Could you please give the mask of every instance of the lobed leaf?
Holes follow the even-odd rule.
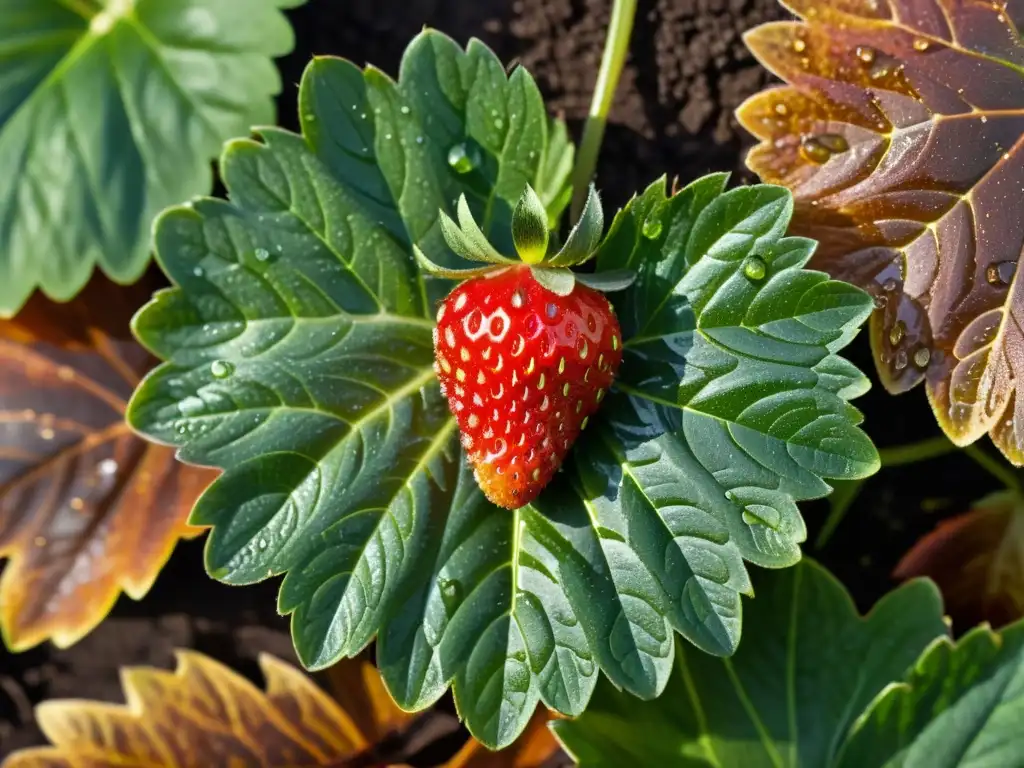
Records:
[[[552,136],[537,88],[524,69],[508,75],[493,54],[476,40],[465,49],[429,30],[412,41],[396,81],[337,59],[315,59],[301,85],[303,137],[271,129],[228,146],[221,167],[232,201],[201,200],[163,215],[156,226],[157,258],[178,287],[159,294],[135,319],[135,332],[166,362],[138,388],[129,411],[130,422],[152,438],[177,445],[182,460],[225,469],[194,509],[192,522],[212,526],[206,565],[217,578],[240,585],[284,573],[278,608],[292,615],[293,637],[302,663],[315,669],[359,652],[377,635],[377,661],[389,691],[404,710],[424,709],[453,685],[456,704],[473,735],[491,748],[508,745],[525,729],[538,702],[570,717],[585,709],[600,671],[631,693],[653,699],[669,681],[676,630],[717,654],[732,654],[740,637],[740,594],[751,591],[743,559],[776,566],[795,563],[805,531],[793,500],[828,493],[824,478],[861,476],[878,464],[848,399],[867,388],[866,378],[836,355],[870,310],[870,300],[857,290],[800,268],[811,251],[807,241],[782,238],[792,204],[784,190],[756,187],[723,194],[724,176],[701,181],[671,199],[658,184],[620,213],[598,257],[600,270],[638,271],[636,283],[616,295],[632,369],[558,480],[532,505],[510,514],[485,502],[461,456],[455,426],[432,373],[432,306],[449,284],[422,276],[413,254],[451,269],[468,265],[446,245],[438,212],[472,214],[497,252],[511,252],[512,212],[528,182],[552,213],[550,171],[559,133]],[[647,238],[638,224],[655,201],[664,209],[664,236]],[[765,272],[755,280],[741,276],[755,246]]]
[[[81,764],[106,765],[189,766],[238,764],[267,767],[335,765],[372,745],[347,712],[297,669],[267,654],[260,654],[259,664],[267,684],[263,692],[232,670],[195,651],[176,651],[177,669],[173,673],[149,667],[122,668],[122,682],[128,706],[77,700],[49,700],[36,707],[36,720],[53,746],[16,751],[4,763],[4,768],[59,768]]]
[[[178,465],[169,448],[148,444],[130,431],[123,420],[128,397],[155,360],[129,337],[128,320],[149,289],[123,289],[97,277],[73,303],[58,305],[37,294],[13,320],[0,320],[0,558],[9,558],[0,581],[0,631],[8,648],[21,651],[49,639],[62,648],[77,642],[104,618],[122,591],[137,600],[146,594],[179,538],[199,534],[185,520],[200,491],[214,478],[212,471]]]
[[[248,132],[250,125],[274,123],[273,95],[280,90],[280,77],[270,58],[290,52],[294,38],[281,9],[302,4],[302,0],[14,0],[5,0],[0,18],[0,46],[5,60],[0,82],[0,208],[0,316],[12,316],[37,287],[59,302],[69,300],[84,286],[96,266],[116,281],[126,283],[139,279],[149,259],[151,222],[161,208],[212,188],[211,161],[227,138]]]
[[[892,680],[899,679],[932,640],[945,634],[938,591],[924,579],[908,583],[883,598],[866,617],[859,616],[846,589],[819,565],[806,560],[793,568],[773,573],[760,572],[754,580],[758,596],[748,610],[746,636],[733,659],[719,659],[679,646],[675,672],[668,688],[658,701],[639,703],[602,682],[586,714],[574,721],[555,721],[551,728],[580,766],[656,765],[773,767],[846,765],[846,743],[864,725],[857,718]],[[890,765],[883,759],[864,759],[848,765],[867,766]]]
[[[797,202],[793,231],[821,241],[817,264],[837,278],[856,283],[874,295],[878,309],[871,320],[871,341],[882,382],[891,393],[903,392],[924,381],[936,417],[949,438],[963,446],[987,433],[1012,463],[1024,463],[1024,401],[1016,393],[1024,365],[1024,337],[1021,330],[1022,285],[1016,270],[1024,243],[1024,87],[1024,50],[1019,31],[1024,18],[1019,3],[955,0],[850,0],[841,3],[789,0],[784,3],[804,20],[766,24],[747,33],[746,43],[765,66],[789,83],[753,96],[736,113],[743,125],[763,141],[749,153],[747,164],[766,181],[790,187]]]

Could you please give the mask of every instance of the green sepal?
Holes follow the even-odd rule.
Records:
[[[603,292],[612,292],[624,290],[633,284],[638,276],[632,270],[617,269],[595,273],[575,273],[575,279],[587,287]]]
[[[481,276],[493,272],[500,267],[492,265],[466,269],[455,269],[444,267],[430,260],[418,246],[413,245],[413,253],[417,263],[429,274],[436,277],[460,280]]]
[[[543,203],[531,185],[527,184],[515,208],[512,218],[512,236],[515,247],[522,261],[528,264],[540,264],[547,254],[549,240],[548,215]]]
[[[570,233],[563,248],[553,257],[546,262],[546,266],[559,267],[567,267],[582,264],[593,256],[601,240],[604,224],[603,208],[593,183],[591,184],[582,214]]]
[[[548,290],[560,296],[568,296],[573,290],[578,276],[568,269],[535,266],[531,268],[531,273],[535,280]]]
[[[458,225],[443,209],[439,213],[439,223],[443,237],[449,248],[458,255],[468,260],[494,264],[518,263],[502,255],[493,247],[475,221],[464,194],[459,197],[457,205]]]

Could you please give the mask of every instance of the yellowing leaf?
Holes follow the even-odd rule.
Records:
[[[265,693],[223,665],[192,651],[177,651],[178,667],[174,673],[150,668],[126,668],[122,674],[127,706],[75,700],[45,702],[37,707],[38,724],[54,746],[20,751],[4,762],[4,768],[75,768],[102,765],[140,765],[173,768],[236,766],[312,766],[332,764],[363,749],[368,744],[348,716],[302,672],[264,653],[258,661],[266,679]]]
[[[123,418],[129,395],[154,360],[129,336],[129,316],[146,297],[148,288],[127,289],[98,278],[71,304],[56,304],[36,295],[15,319],[0,321],[0,558],[9,558],[0,581],[0,630],[8,647],[19,651],[49,639],[63,648],[83,637],[105,616],[122,591],[137,600],[146,593],[180,537],[199,533],[184,522],[193,503],[215,474],[209,470],[187,467],[175,462],[172,449],[143,442],[130,431]]]
[[[1016,270],[1024,242],[1024,49],[1020,36],[1024,3],[971,0],[786,0],[786,5],[804,20],[762,25],[746,35],[747,44],[764,65],[789,83],[753,96],[736,113],[743,125],[762,140],[746,161],[765,181],[783,184],[792,189],[796,204],[793,232],[820,240],[816,265],[873,293],[878,309],[871,320],[871,340],[882,381],[892,393],[903,392],[925,380],[935,416],[952,441],[965,446],[988,432],[1001,451],[1017,465],[1024,463],[1024,399],[1017,396],[1018,383],[1024,375],[1024,285]]]

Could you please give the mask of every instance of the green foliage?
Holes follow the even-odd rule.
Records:
[[[214,526],[206,549],[209,570],[224,582],[243,584],[284,573],[278,608],[289,614],[302,663],[318,669],[378,638],[377,660],[389,689],[403,709],[424,709],[454,684],[456,702],[472,733],[490,746],[506,746],[522,731],[538,701],[569,716],[584,711],[601,669],[615,684],[644,699],[659,695],[672,672],[675,630],[712,653],[730,655],[740,639],[740,594],[752,591],[743,559],[775,567],[795,563],[805,531],[793,500],[827,494],[826,478],[852,478],[874,471],[878,459],[847,399],[867,389],[865,377],[836,355],[872,309],[870,299],[858,290],[802,268],[812,244],[782,237],[793,205],[787,192],[770,186],[723,191],[725,177],[708,177],[669,199],[657,184],[619,214],[599,255],[599,269],[639,272],[635,285],[614,295],[627,332],[622,381],[560,477],[531,505],[511,514],[484,501],[460,455],[457,431],[432,372],[432,306],[451,283],[423,275],[413,254],[453,270],[470,264],[446,246],[439,209],[453,214],[461,196],[497,253],[512,253],[512,213],[527,183],[535,187],[550,217],[557,217],[568,167],[551,154],[567,150],[562,126],[551,127],[535,84],[522,68],[511,73],[478,41],[464,50],[430,30],[409,45],[397,80],[334,58],[314,60],[301,84],[303,137],[272,129],[229,145],[222,168],[232,201],[203,200],[165,213],[156,225],[157,258],[178,287],[160,294],[134,321],[137,336],[165,362],[140,385],[128,411],[132,425],[154,439],[180,446],[181,459],[225,469],[193,512],[193,522]],[[660,217],[658,234],[646,220],[655,205]],[[747,266],[753,257],[764,268],[755,280]]]
[[[947,637],[938,591],[927,580],[910,581],[882,599],[866,617],[859,617],[845,588],[821,567],[807,560],[792,569],[757,575],[757,597],[747,615],[746,637],[734,657],[720,660],[679,646],[675,675],[660,700],[641,703],[602,682],[585,714],[575,721],[559,721],[551,727],[581,766],[657,765],[690,766],[801,766],[857,768],[904,765],[950,766],[989,765],[1009,768],[1024,765],[1024,735],[1019,726],[1024,708],[1024,621],[998,634],[980,627],[955,645]]]
[[[247,133],[251,125],[274,122],[273,96],[280,88],[280,77],[270,58],[291,50],[293,35],[280,9],[301,4],[301,0],[69,0],[4,0],[0,9],[0,177],[6,180],[0,187],[0,316],[13,315],[37,286],[54,299],[68,300],[82,288],[96,265],[117,281],[129,283],[140,276],[149,258],[151,222],[163,207],[211,189],[210,161],[227,138]]]

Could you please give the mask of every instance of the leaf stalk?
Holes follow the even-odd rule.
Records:
[[[571,209],[570,220],[575,223],[579,218],[587,198],[587,190],[594,173],[605,130],[608,115],[627,55],[637,7],[637,0],[615,0],[593,97],[572,174],[573,199]]]

